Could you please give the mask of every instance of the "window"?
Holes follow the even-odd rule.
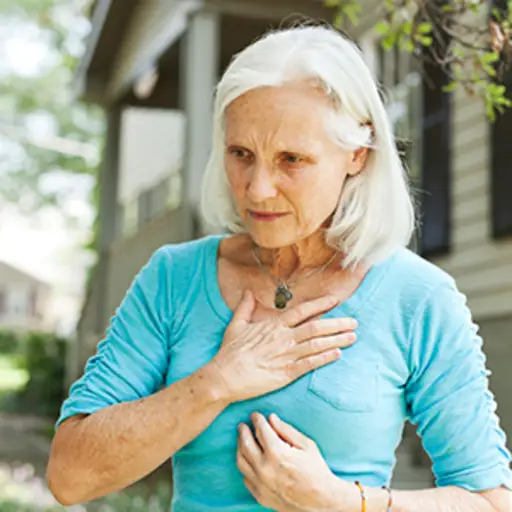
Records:
[[[492,234],[494,238],[500,238],[512,235],[512,203],[510,197],[512,189],[512,146],[511,142],[512,126],[512,110],[508,109],[503,115],[498,114],[497,120],[491,126],[490,132],[491,144],[491,198]],[[507,88],[507,97],[512,99],[512,59],[503,53],[500,64],[505,70],[504,77],[504,84]],[[504,15],[508,15],[507,0],[494,0],[493,5]]]
[[[141,226],[145,223],[149,221],[151,218],[152,198],[151,189],[143,191],[139,194],[138,199],[138,225]]]
[[[422,110],[422,159],[420,188],[421,186],[421,202],[420,211],[421,215],[420,252],[424,257],[431,257],[443,255],[449,252],[451,240],[451,95],[441,89],[449,83],[449,78],[444,70],[434,62],[425,59],[423,63]],[[432,45],[432,50],[442,58],[445,50],[448,46],[447,41],[440,41],[436,36]]]
[[[168,210],[174,210],[180,207],[182,200],[182,177],[181,172],[174,172],[168,179],[167,194],[166,205]]]
[[[18,317],[24,316],[27,314],[28,306],[28,295],[26,289],[22,287],[13,288],[10,293],[10,303],[9,308],[10,312],[13,316]]]
[[[131,236],[136,233],[138,225],[138,199],[133,199],[123,204],[120,205],[121,212],[121,220],[122,226],[121,230],[123,238],[127,238]]]
[[[373,49],[370,43],[370,35],[368,41],[363,48],[366,52],[369,62],[373,63],[376,76],[383,85],[391,100],[387,105],[387,110],[397,138],[397,145],[409,173],[413,189],[417,194],[416,201],[420,206],[421,225],[416,239],[412,241],[411,248],[428,257],[444,254],[449,251],[451,230],[450,222],[451,212],[450,198],[451,166],[450,135],[451,125],[451,96],[441,90],[448,82],[448,78],[443,70],[436,65],[425,63],[421,71],[419,61],[406,52],[396,50],[384,51],[378,39],[373,39]],[[435,52],[441,56],[446,45],[437,41]]]
[[[36,287],[32,287],[29,292],[28,299],[28,313],[29,315],[34,317],[38,315],[37,306],[38,293]]]

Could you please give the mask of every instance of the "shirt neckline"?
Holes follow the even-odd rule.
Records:
[[[222,234],[220,235],[213,235],[204,259],[204,265],[206,289],[210,305],[213,310],[222,321],[228,322],[232,319],[233,311],[229,308],[221,294],[218,277],[218,261],[220,242],[232,234]],[[385,274],[386,269],[393,257],[393,255],[382,262],[374,265],[370,268],[359,286],[348,299],[323,315],[323,317],[344,316],[354,316],[366,305],[380,283]]]

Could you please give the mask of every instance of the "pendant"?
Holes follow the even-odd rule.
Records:
[[[286,308],[287,304],[293,297],[293,295],[289,289],[284,285],[280,285],[276,288],[275,297],[275,307],[278,309],[282,309]]]

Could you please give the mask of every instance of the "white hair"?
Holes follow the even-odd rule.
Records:
[[[303,26],[269,33],[235,56],[217,86],[213,114],[213,143],[202,186],[202,213],[208,222],[237,233],[245,231],[231,193],[224,166],[225,141],[224,124],[226,107],[237,98],[250,90],[265,86],[281,86],[297,80],[315,80],[323,86],[330,97],[334,99],[333,114],[328,121],[327,129],[341,147],[352,150],[362,147],[370,147],[368,158],[362,171],[354,176],[347,176],[332,222],[325,232],[326,243],[347,255],[342,264],[347,267],[360,263],[371,265],[383,260],[409,243],[415,224],[414,209],[404,168],[400,159],[389,119],[372,75],[355,43],[330,28],[322,26]]]

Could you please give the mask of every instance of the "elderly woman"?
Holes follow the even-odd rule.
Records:
[[[377,87],[355,44],[327,27],[302,27],[271,33],[239,53],[225,72],[216,90],[212,154],[205,173],[203,201],[204,216],[232,232],[159,248],[134,280],[96,353],[64,403],[48,467],[48,482],[57,499],[65,505],[90,500],[127,487],[172,457],[174,473],[173,511],[385,512],[504,512],[512,510],[510,459],[488,384],[481,344],[464,299],[449,276],[406,248],[415,224],[406,178]],[[437,479],[437,489],[398,492],[388,488],[405,420],[417,425]]]

